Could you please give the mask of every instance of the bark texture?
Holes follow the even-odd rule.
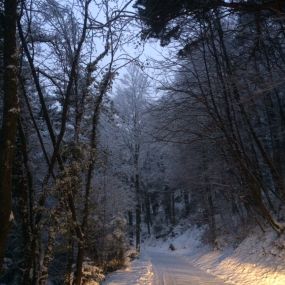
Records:
[[[0,219],[1,223],[0,238],[0,271],[2,270],[3,260],[5,252],[5,245],[9,229],[10,219],[12,216],[11,210],[12,174],[12,164],[14,155],[15,141],[17,129],[17,125],[19,110],[17,92],[17,58],[16,35],[17,2],[16,0],[6,0],[4,4],[5,11],[4,30],[4,102],[3,119],[2,132],[0,146]]]

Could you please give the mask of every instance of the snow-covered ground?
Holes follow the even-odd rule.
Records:
[[[204,285],[224,285],[224,282],[223,282],[214,276],[196,267],[190,262],[182,256],[172,254],[168,252],[148,251],[147,254],[149,255],[152,265],[154,274],[153,281],[152,285]]]
[[[152,265],[148,257],[144,254],[142,254],[140,258],[135,260],[129,264],[127,268],[119,270],[115,272],[108,275],[103,285],[149,285],[153,284],[153,272]]]
[[[183,257],[166,251],[155,250],[155,248],[148,249],[146,248],[141,258],[133,262],[128,269],[118,271],[110,275],[103,284],[106,285],[190,285],[225,285],[222,281],[210,274],[193,266],[193,264]]]
[[[192,228],[178,236],[161,243],[152,241],[148,250],[155,249],[163,252],[167,251],[171,242],[176,249],[172,254],[185,257],[191,263],[196,267],[216,276],[221,279],[227,284],[250,285],[285,285],[285,240],[284,235],[280,237],[269,228],[264,235],[259,228],[254,229],[239,245],[238,247],[234,249],[228,246],[222,250],[212,250],[201,243],[202,230],[196,228]]]
[[[258,228],[254,229],[235,249],[229,246],[221,250],[217,250],[213,251],[209,246],[205,246],[201,241],[203,230],[194,227],[177,236],[164,241],[159,240],[150,240],[145,244],[141,258],[132,262],[128,268],[111,274],[103,284],[108,285],[202,285],[214,284],[216,285],[225,284],[248,285],[285,285],[285,240],[284,236],[280,236],[268,229],[264,235]],[[170,243],[175,247],[174,251],[169,250]]]

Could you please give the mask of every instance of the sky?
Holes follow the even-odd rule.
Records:
[[[129,25],[123,25],[120,20],[117,25],[118,30],[123,30],[123,32],[116,32],[123,42],[117,51],[116,56],[116,68],[118,68],[118,79],[125,74],[125,65],[133,59],[142,67],[143,72],[147,74],[150,79],[153,97],[160,97],[159,93],[156,88],[161,82],[166,81],[170,74],[169,70],[162,70],[159,63],[170,56],[168,47],[161,48],[159,41],[153,39],[142,42],[140,36],[141,23],[134,18],[136,10],[133,7],[135,0],[131,2],[127,0],[93,0],[89,6],[91,19],[93,20],[94,29],[88,31],[89,36],[93,33],[95,36],[90,49],[90,43],[86,43],[83,47],[83,52],[92,56],[86,58],[86,65],[89,60],[93,60],[104,50],[105,44],[105,39],[101,33],[101,29],[96,29],[96,25],[99,26],[103,23],[107,23],[106,14],[106,10],[101,4],[108,1],[109,11],[120,10],[128,3],[122,22]],[[56,2],[63,7],[67,5],[71,7],[75,16],[79,18],[82,26],[83,21],[82,14],[83,9],[78,4],[80,0],[46,0],[42,2],[41,13],[42,20],[40,29],[44,29],[52,34],[57,27],[53,25],[52,18],[48,13],[52,12]],[[53,56],[53,49],[50,49],[48,44],[42,44],[38,59],[38,66],[44,66],[54,74],[54,67],[58,64],[54,61],[58,58]],[[110,56],[103,59],[100,63],[100,67],[94,77],[98,78],[102,75],[102,71],[109,65],[110,60]],[[121,81],[115,80],[114,87]],[[71,35],[70,31],[66,31],[67,37]],[[49,7],[47,7],[47,2]]]
[[[167,47],[161,47],[159,41],[159,40],[150,39],[146,41],[141,41],[140,34],[140,24],[137,20],[132,20],[131,24],[124,34],[123,36],[129,42],[122,45],[118,51],[117,57],[123,58],[118,65],[124,65],[124,63],[132,59],[136,59],[136,61],[142,68],[143,72],[148,75],[153,85],[153,93],[154,97],[159,96],[157,91],[155,91],[157,86],[160,85],[160,82],[165,81],[165,72],[162,72],[161,68],[158,66],[160,61],[162,61],[169,56],[169,51]],[[136,12],[133,6],[136,1],[132,1],[127,7],[126,10],[127,14],[135,14]],[[118,7],[124,7],[129,1],[125,0],[118,0]],[[125,72],[123,67],[119,72],[121,78]],[[104,21],[102,12],[102,15],[98,15],[98,18]],[[108,63],[108,59],[106,59],[106,64]],[[118,84],[118,80],[114,85]]]

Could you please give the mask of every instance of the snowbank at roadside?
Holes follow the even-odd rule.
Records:
[[[153,275],[153,271],[151,262],[146,258],[146,257],[142,256],[140,258],[133,261],[125,268],[117,271],[108,275],[107,276],[106,280],[101,284],[105,285],[151,285],[152,283]]]
[[[148,247],[152,247],[153,250],[168,250],[171,243],[175,249],[172,254],[182,255],[195,265],[200,268],[218,277],[223,280],[228,284],[249,285],[285,285],[285,239],[284,234],[280,237],[269,228],[264,234],[259,228],[255,228],[235,249],[229,246],[221,250],[211,250],[209,246],[205,246],[201,241],[203,234],[203,229],[194,227],[175,237],[167,239],[166,241],[158,241],[152,240],[148,242]]]
[[[279,237],[272,230],[268,230],[263,235],[259,229],[255,229],[236,249],[231,252],[224,251],[210,252],[193,258],[194,263],[201,268],[217,276],[230,284],[249,285],[285,285],[285,241],[284,236]]]

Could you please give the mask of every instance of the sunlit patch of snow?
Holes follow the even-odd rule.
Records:
[[[149,261],[146,268],[146,272],[139,278],[138,284],[141,285],[151,285],[152,283],[152,281],[154,273],[153,272],[152,265]]]
[[[86,259],[83,264],[83,269],[82,284],[87,285],[100,285],[103,280],[105,279],[105,275],[103,273],[102,269],[101,269],[94,264],[90,259]],[[72,273],[71,279],[73,280],[74,276]],[[50,283],[47,284],[53,285],[54,284],[50,281],[49,280]],[[75,270],[75,265],[73,265],[74,267]]]
[[[15,218],[13,213],[11,210],[10,214],[9,221],[10,222],[14,221]]]
[[[141,258],[136,260],[131,263],[130,264],[127,268],[120,270],[117,271],[111,274],[107,278],[105,282],[103,282],[103,285],[150,285],[152,284],[153,274],[152,265],[148,259],[144,257]]]
[[[17,114],[21,111],[20,110],[19,108],[11,108],[11,110],[10,108],[8,112],[11,113]]]
[[[279,236],[269,228],[265,233],[261,232],[259,228],[254,229],[235,249],[229,246],[225,247],[221,250],[213,250],[208,246],[203,245],[200,241],[203,233],[199,228],[194,228],[188,230],[174,238],[170,238],[164,242],[154,241],[149,242],[151,247],[163,251],[168,251],[169,243],[173,244],[176,250],[172,252],[173,255],[184,256],[190,263],[206,272],[214,275],[223,280],[226,284],[251,285],[285,285],[285,238],[283,235]]]
[[[229,284],[250,285],[285,285],[285,266],[284,262],[285,256],[285,241],[283,236],[279,237],[272,230],[268,230],[264,235],[257,229],[247,238],[228,256],[222,256],[223,251],[209,252],[195,259],[194,263],[203,269],[219,277],[224,280]]]

